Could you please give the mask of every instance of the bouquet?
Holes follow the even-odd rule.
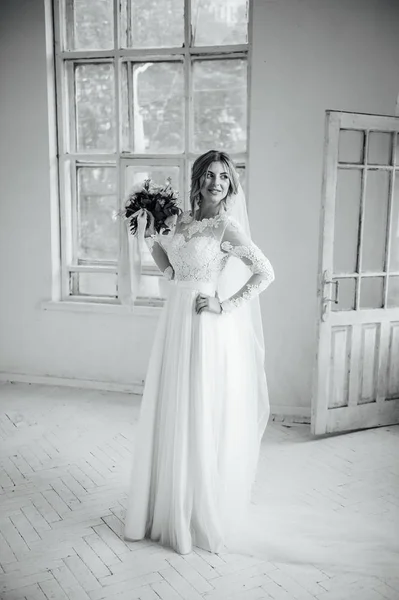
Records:
[[[172,223],[182,211],[178,204],[178,193],[171,187],[171,179],[167,178],[165,186],[158,185],[149,178],[132,189],[126,201],[124,209],[114,214],[114,218],[124,217],[126,226],[122,227],[120,242],[120,251],[118,269],[118,293],[122,303],[133,306],[141,286],[142,264],[142,256],[144,249],[145,232],[150,224],[156,233],[168,234]]]
[[[170,231],[170,226],[173,221],[182,211],[178,204],[178,193],[171,187],[171,179],[167,178],[165,186],[158,185],[150,179],[146,179],[143,183],[133,188],[129,195],[124,209],[117,214],[129,220],[129,227],[132,235],[136,235],[138,228],[138,219],[146,215],[146,229],[153,220],[155,232],[167,235]]]

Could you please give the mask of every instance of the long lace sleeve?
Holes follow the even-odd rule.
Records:
[[[249,268],[252,272],[252,276],[248,280],[244,286],[235,294],[221,303],[222,312],[228,312],[239,307],[244,303],[258,295],[268,287],[273,282],[275,277],[273,268],[269,261],[259,248],[252,241],[245,233],[237,222],[233,219],[229,218],[228,223],[225,229],[221,243],[222,250],[242,260]]]
[[[173,268],[169,261],[168,256],[165,250],[158,239],[158,235],[154,235],[145,238],[146,244],[150,251],[155,262],[165,278],[169,280],[173,280],[174,274]]]

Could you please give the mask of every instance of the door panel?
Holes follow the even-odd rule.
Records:
[[[328,111],[326,115],[326,128],[320,237],[319,284],[320,314],[318,325],[318,347],[312,403],[312,432],[319,434],[399,423],[399,118]]]

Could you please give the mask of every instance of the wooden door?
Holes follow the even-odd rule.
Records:
[[[327,111],[326,118],[321,223],[318,297],[320,309],[318,327],[318,349],[316,361],[311,423],[313,434],[320,434],[380,426],[399,422],[399,118],[384,116]]]

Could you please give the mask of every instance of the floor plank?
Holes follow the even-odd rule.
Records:
[[[139,399],[132,395],[48,386],[0,383],[0,440],[2,447],[0,466],[0,592],[1,600],[160,600],[234,599],[295,600],[393,600],[399,597],[399,581],[395,572],[386,574],[350,572],[307,563],[295,564],[231,554],[214,555],[195,547],[191,554],[183,556],[148,540],[129,544],[123,538],[123,527]],[[399,477],[399,427],[386,427],[317,439],[310,435],[309,426],[270,422],[262,446],[253,498],[255,503],[279,502],[287,498],[297,506],[323,507],[329,514],[354,515],[365,527],[373,518],[393,528],[397,526]]]

